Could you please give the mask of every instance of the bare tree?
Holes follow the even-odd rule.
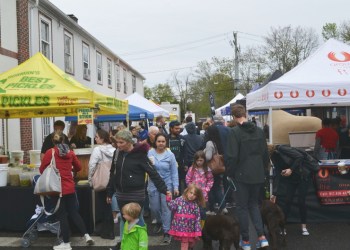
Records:
[[[318,46],[318,37],[316,33],[313,29],[309,28],[309,29],[298,27],[294,29],[290,26],[285,26],[287,27],[272,28],[270,33],[264,38],[266,43],[263,47],[263,51],[266,55],[269,63],[269,67],[273,70],[280,69],[283,73],[287,72],[309,56]]]

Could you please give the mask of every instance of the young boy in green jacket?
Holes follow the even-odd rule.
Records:
[[[147,231],[146,224],[140,222],[138,218],[141,212],[141,206],[137,203],[132,202],[123,206],[122,211],[123,216],[126,221],[124,225],[122,242],[121,243],[121,250],[148,250],[148,236]],[[109,248],[113,250],[118,249],[118,245],[116,248]]]

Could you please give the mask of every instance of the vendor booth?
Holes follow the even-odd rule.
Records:
[[[77,109],[84,108],[88,108],[95,109],[99,115],[120,114],[126,114],[128,110],[128,102],[94,92],[93,90],[87,88],[68,75],[60,69],[39,52],[28,60],[16,67],[0,75],[0,104],[2,108],[0,111],[0,118],[26,118],[47,117],[73,115],[77,115]]]
[[[0,104],[2,108],[0,110],[0,118],[28,118],[64,116],[77,114],[78,109],[91,109],[99,114],[105,115],[116,114],[126,114],[128,111],[128,102],[97,93],[85,87],[64,72],[44,57],[41,53],[37,53],[32,57],[18,66],[0,75]],[[38,205],[37,196],[33,194],[33,187],[29,186],[4,186],[0,188],[1,197],[5,197],[4,204],[0,209],[0,230],[24,230],[26,223],[34,212],[35,207],[34,203]],[[89,185],[82,185],[77,187],[78,196],[80,205],[79,209],[90,232],[92,231],[92,194]],[[83,166],[83,170],[88,166]]]
[[[134,93],[126,98],[126,99],[129,103],[129,104],[134,106],[139,107],[148,111],[154,114],[154,118],[155,117],[162,115],[164,117],[169,117],[170,115],[168,111],[162,108],[151,101],[148,100],[136,92]]]
[[[272,81],[265,86],[247,95],[247,110],[251,111],[258,110],[269,110],[269,115],[270,143],[276,143],[273,139],[273,134],[277,130],[271,131],[274,125],[275,113],[272,109],[289,108],[298,108],[346,106],[350,105],[350,95],[349,91],[350,73],[350,46],[334,39],[330,39],[324,44],[312,55],[293,69],[276,80]],[[349,174],[341,175],[338,170],[336,165],[329,162],[322,162],[320,171],[317,174],[313,182],[310,183],[307,199],[307,205],[309,209],[308,222],[314,222],[349,221],[350,217],[348,214],[349,209],[348,198],[345,198],[345,194],[350,188],[348,181]],[[288,219],[293,222],[299,222],[296,203],[292,210],[292,214]],[[308,132],[314,132],[317,128],[321,126],[320,121],[313,120],[315,130]],[[281,187],[279,196],[283,196],[283,187]],[[350,162],[346,161],[346,165],[349,166]]]
[[[237,100],[240,100],[244,98],[244,97],[245,96],[240,93],[238,93],[234,98],[224,105],[216,109],[215,112],[221,114],[223,116],[230,116],[231,114],[231,106],[230,106],[231,104],[236,103]]]
[[[265,86],[247,95],[247,110],[270,110],[270,115],[272,109],[309,107],[324,106],[350,106],[350,100],[349,86],[350,78],[350,46],[334,39],[329,39],[326,43],[321,46],[316,52],[290,71],[285,74],[281,77],[269,83]],[[270,130],[270,142],[272,142],[272,114],[269,118]]]
[[[127,120],[127,118],[132,121],[136,121],[144,119],[153,119],[154,117],[153,113],[139,107],[134,106],[129,104],[128,109],[128,114],[124,114],[106,115],[98,115],[94,120],[97,122],[105,122],[118,121],[122,121]],[[77,116],[66,116],[65,121],[77,121]]]

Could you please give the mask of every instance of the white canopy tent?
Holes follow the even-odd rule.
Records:
[[[240,100],[244,98],[244,97],[245,96],[240,93],[238,93],[234,98],[224,105],[216,109],[215,112],[222,115],[231,115],[230,106],[230,104],[234,103],[238,100]]]
[[[262,88],[247,95],[247,110],[256,110],[269,109],[270,114],[273,108],[303,107],[324,106],[346,106],[350,105],[350,50],[350,46],[334,39],[329,39],[326,43],[321,46],[316,52],[290,71],[276,80],[269,83]],[[272,142],[272,126],[270,126],[270,142]],[[271,125],[272,123],[271,114],[269,118]]]
[[[139,107],[148,111],[154,114],[155,118],[156,117],[161,115],[165,117],[169,117],[170,115],[168,111],[162,108],[151,101],[148,100],[136,92],[126,98],[124,99],[128,100],[128,103],[134,106]]]

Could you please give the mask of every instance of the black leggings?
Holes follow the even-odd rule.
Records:
[[[287,218],[290,212],[292,203],[293,202],[293,198],[297,190],[298,192],[298,201],[299,213],[301,221],[302,224],[306,224],[307,216],[306,197],[308,189],[310,178],[307,178],[307,180],[301,178],[300,181],[296,182],[292,181],[286,181],[286,197],[285,204],[283,207],[283,211],[285,215],[285,219],[287,222]]]
[[[70,238],[70,230],[69,226],[68,217],[68,215],[78,229],[83,235],[87,233],[87,231],[83,220],[78,211],[78,207],[77,198],[75,193],[71,194],[65,195],[61,198],[61,202],[59,208],[56,213],[56,216],[60,223],[60,227],[64,243],[68,243]]]

